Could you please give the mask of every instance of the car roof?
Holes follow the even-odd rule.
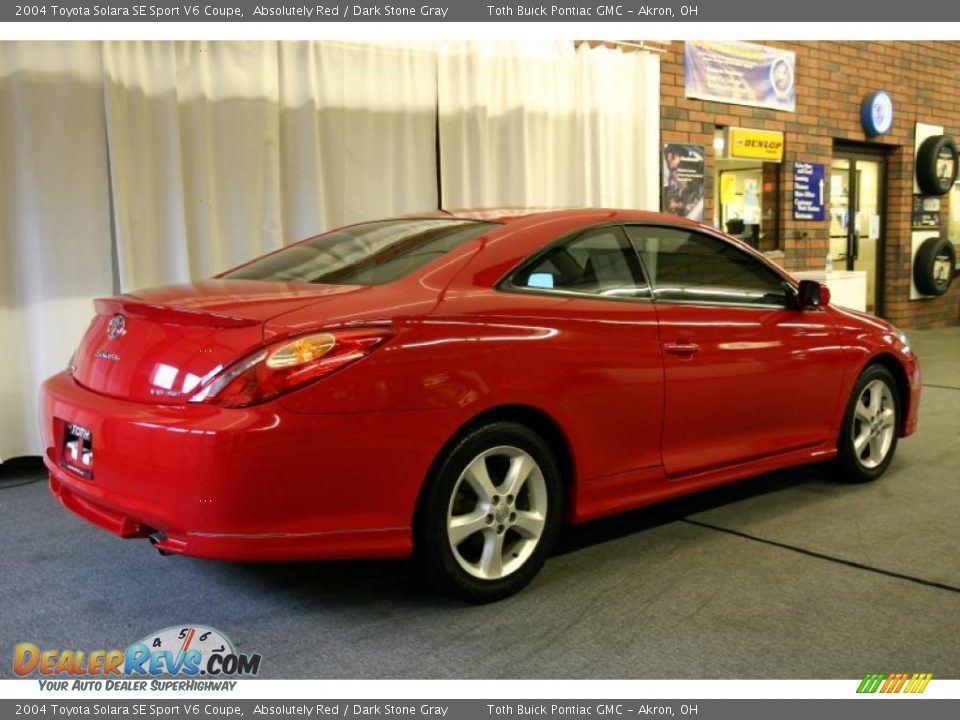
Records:
[[[599,212],[606,213],[610,222],[646,222],[674,224],[700,228],[703,224],[675,215],[634,209],[585,207],[571,208],[513,207],[495,208],[440,209],[423,213],[412,214],[406,217],[448,217],[456,219],[488,221],[509,224],[536,216],[545,219],[575,219],[579,217],[592,218]]]

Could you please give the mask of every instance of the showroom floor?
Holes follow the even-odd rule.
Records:
[[[59,509],[41,482],[24,483],[41,472],[20,462],[0,469],[0,529],[4,550],[0,564],[0,648],[28,641],[47,648],[97,649],[123,647],[155,630],[174,624],[201,623],[223,630],[242,651],[263,654],[262,674],[271,677],[343,677],[854,678],[869,672],[927,671],[938,677],[960,678],[960,328],[910,333],[923,363],[924,386],[919,433],[902,443],[888,475],[873,485],[837,486],[820,469],[808,467],[754,479],[681,501],[572,529],[565,534],[560,551],[526,592],[498,604],[475,608],[427,595],[417,587],[406,562],[335,563],[255,566],[161,557],[144,541],[120,541]],[[13,672],[7,660],[0,663],[0,677]]]

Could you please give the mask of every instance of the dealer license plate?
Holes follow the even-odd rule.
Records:
[[[60,464],[76,474],[87,479],[93,479],[93,453],[92,432],[88,429],[74,423],[65,422],[63,443],[61,453]]]

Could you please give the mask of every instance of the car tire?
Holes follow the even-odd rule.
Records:
[[[918,249],[914,258],[913,279],[918,291],[924,295],[937,296],[944,294],[948,289],[952,281],[956,260],[956,252],[952,243],[948,238],[940,237],[932,237],[924,241]],[[945,258],[948,271],[944,278],[938,278],[935,271],[937,258]]]
[[[957,153],[957,147],[953,139],[946,135],[939,135],[929,137],[921,143],[917,151],[916,160],[916,173],[917,183],[923,195],[940,196],[945,195],[950,191],[957,179],[958,172]],[[938,170],[938,162],[940,155],[945,150],[953,156],[953,167],[950,177],[940,177]]]
[[[843,420],[838,439],[838,455],[835,462],[835,475],[838,480],[850,483],[868,482],[877,479],[886,471],[896,451],[901,415],[901,407],[896,382],[890,370],[880,364],[871,364],[863,371],[854,386]]]
[[[561,523],[562,497],[561,473],[550,446],[533,430],[516,422],[500,421],[473,428],[452,443],[439,458],[422,492],[414,525],[415,560],[422,578],[434,589],[472,603],[488,603],[508,597],[526,586],[538,574],[554,547]]]

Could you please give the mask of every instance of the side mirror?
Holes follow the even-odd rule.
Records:
[[[824,285],[818,282],[811,280],[801,280],[797,289],[796,296],[796,301],[799,309],[804,310],[818,309],[826,307],[829,303],[830,297],[829,289]]]

